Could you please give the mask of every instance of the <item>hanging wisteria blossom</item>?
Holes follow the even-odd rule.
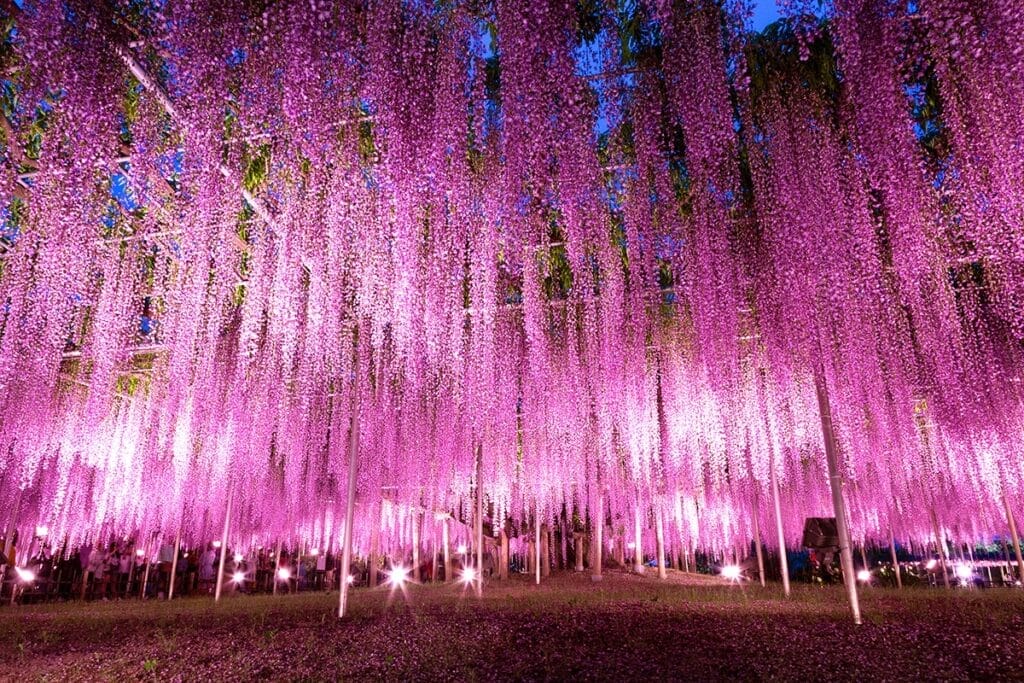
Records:
[[[1024,15],[1015,2],[835,0],[819,18],[819,3],[785,2],[785,19],[763,34],[747,34],[748,4],[739,0],[474,2],[171,0],[28,0],[4,5],[0,310],[0,522],[26,531],[41,524],[66,546],[157,533],[203,543],[229,515],[233,534],[256,546],[294,540],[336,551],[349,523],[355,553],[403,551],[454,518],[467,539],[479,503],[490,532],[522,538],[538,523],[591,533],[594,545],[664,544],[671,553],[735,547],[772,522],[777,492],[781,539],[796,544],[805,517],[832,513],[822,420],[832,425],[852,535],[860,539],[927,538],[941,527],[1001,534],[1024,493],[1024,353]]]

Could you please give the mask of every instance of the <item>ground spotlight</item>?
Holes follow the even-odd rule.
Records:
[[[16,567],[15,570],[20,580],[24,583],[30,583],[35,580],[36,577],[34,572],[26,568]]]
[[[461,572],[461,581],[468,584],[476,581],[478,576],[476,571],[474,567],[464,567]]]
[[[930,571],[934,569],[935,568],[937,564],[937,560],[933,558],[928,560],[926,564],[926,569]]]
[[[956,577],[960,579],[965,581],[970,579],[973,575],[973,570],[970,565],[961,563],[957,565],[954,570]]]
[[[245,573],[240,571],[236,571],[232,577],[232,581],[237,584],[242,584],[245,580]]]
[[[741,575],[741,568],[737,565],[726,565],[721,570],[721,576],[726,579],[732,581],[738,581]]]
[[[405,583],[408,577],[408,570],[401,566],[396,566],[387,572],[388,577],[388,581],[392,586],[400,587]]]
[[[235,563],[241,563],[244,558],[242,554],[240,553],[235,553],[233,557]]]
[[[292,575],[290,571],[287,567],[283,567],[278,569],[277,574],[277,578],[281,581],[288,581]]]
[[[871,581],[872,576],[870,571],[866,569],[862,569],[857,572],[857,579],[862,582],[866,583]]]

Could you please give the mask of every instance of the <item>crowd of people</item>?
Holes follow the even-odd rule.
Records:
[[[76,549],[60,548],[56,555],[44,539],[36,538],[24,554],[18,555],[16,535],[13,543],[0,542],[8,553],[0,553],[0,602],[90,601],[177,596],[211,595],[215,592],[222,559],[219,541],[188,547],[169,542],[147,546],[131,539],[82,546]],[[340,556],[313,548],[260,547],[243,550],[228,547],[223,554],[222,593],[287,593],[335,589],[340,584]],[[1006,543],[958,549],[960,557],[944,562],[922,549],[914,556],[901,547],[902,582],[914,585],[1020,585],[1020,579],[1015,577]],[[411,580],[426,582],[444,580],[445,563],[442,554],[421,553],[417,567],[409,553],[404,558],[379,556],[372,565],[365,557],[354,558],[349,572],[353,586],[387,584],[392,567],[402,566]],[[835,550],[787,552],[791,578],[814,584],[840,583],[842,579]],[[718,575],[726,565],[737,565],[743,577],[757,576],[753,552],[718,555],[694,553],[693,571]],[[870,552],[862,548],[860,568],[871,570],[858,580],[874,584],[897,585],[898,581],[886,549],[873,548]],[[522,552],[509,555],[510,573],[532,573],[532,555]],[[482,573],[485,578],[496,573],[495,546],[484,546]],[[463,546],[452,557],[456,579],[467,556]],[[569,569],[570,559],[553,552],[551,560],[559,569]],[[774,561],[765,561],[769,578],[778,578]],[[682,562],[677,556],[668,566]],[[625,557],[617,561],[625,566]]]
[[[134,597],[157,598],[170,594],[173,573],[173,596],[213,594],[220,563],[220,543],[211,542],[199,547],[179,547],[175,563],[175,544],[164,543],[151,555],[130,540],[116,543],[87,545],[73,551],[54,554],[48,545],[42,543],[23,566],[16,569],[13,549],[8,557],[0,552],[0,570],[4,576],[0,597],[9,601],[16,592],[19,601],[80,600],[101,601]],[[284,549],[262,548],[247,553],[228,548],[225,553],[222,591],[250,593],[282,591],[327,590],[336,580],[336,559],[333,555]],[[366,582],[366,568],[353,566],[357,581]]]
[[[44,539],[28,548],[29,559],[17,561],[17,538],[17,534],[10,545],[0,536],[0,547],[8,547],[8,554],[0,553],[0,602],[35,602],[75,600],[102,601],[132,598],[163,598],[169,596],[211,595],[215,592],[221,559],[220,543],[214,540],[198,547],[179,546],[175,563],[175,543],[169,542],[153,546],[151,550],[132,539],[87,545],[75,549],[59,548],[57,553]],[[313,548],[261,547],[245,550],[229,548],[224,553],[222,593],[273,593],[328,590],[338,587],[340,558],[337,554],[320,552]],[[444,562],[440,553],[434,558],[425,552],[416,568],[411,557],[395,558],[379,557],[373,567],[366,558],[354,558],[350,569],[351,585],[379,585],[388,582],[388,573],[394,562],[409,569],[409,577],[425,582],[444,579]],[[493,559],[485,553],[484,575],[493,573]]]

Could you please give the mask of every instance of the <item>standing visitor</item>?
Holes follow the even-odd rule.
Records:
[[[322,553],[316,556],[315,587],[318,591],[324,587],[324,578],[326,571],[326,566],[327,560],[326,553]]]
[[[158,569],[160,576],[160,580],[159,585],[163,588],[159,591],[162,596],[169,594],[171,577],[170,572],[174,556],[174,545],[171,543],[162,543],[158,553]]]
[[[131,570],[132,554],[130,548],[122,546],[119,556],[119,565],[120,583],[118,586],[120,597],[127,597],[130,589],[129,581],[129,577]]]
[[[212,544],[208,544],[200,559],[199,573],[200,589],[208,593],[212,592],[212,587],[215,580],[215,565],[217,558],[217,554]]]
[[[92,588],[91,597],[96,600],[98,595],[100,599],[106,600],[107,580],[108,580],[107,567],[107,553],[98,541],[96,546],[89,555],[88,565],[88,575],[92,575]]]
[[[115,598],[119,597],[120,591],[120,583],[122,578],[121,569],[121,552],[119,547],[115,544],[111,542],[107,560],[108,590],[109,596]]]

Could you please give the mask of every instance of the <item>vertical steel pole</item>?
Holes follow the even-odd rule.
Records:
[[[657,573],[659,579],[663,579],[667,578],[665,555],[664,526],[662,515],[659,507],[656,504],[653,508],[653,512],[655,523],[656,545]]]
[[[1007,496],[1004,491],[1003,498],[1004,507],[1015,554],[1018,571],[1018,580],[1024,583],[1024,557],[1022,553],[1021,545],[1015,518]]]
[[[420,569],[420,555],[419,548],[420,542],[419,533],[420,513],[417,508],[412,514],[412,527],[411,531],[412,538],[413,576],[413,580],[418,583],[422,580]]]
[[[439,583],[439,568],[436,525],[431,527],[431,537],[430,541],[431,555],[431,579],[432,583]]]
[[[761,586],[765,588],[766,582],[765,577],[764,560],[759,523],[759,503],[758,505],[759,495],[755,493],[754,499],[752,520],[753,518],[753,531],[759,578]]]
[[[535,517],[534,521],[535,531],[534,569],[535,579],[535,584],[539,585],[541,581],[541,535],[540,520],[539,505],[535,500]]]
[[[216,578],[215,593],[215,602],[219,602],[222,592],[227,549],[231,514],[233,502],[233,487],[229,492],[226,508],[221,540],[220,556],[218,566],[218,573]]]
[[[901,569],[898,561],[893,531],[890,524],[889,536],[890,550],[895,573],[897,588],[901,589],[902,587]]]
[[[361,382],[360,369],[360,355],[357,343],[354,354],[349,443],[349,459],[346,513],[343,528],[344,537],[343,541],[342,564],[340,573],[339,602],[338,617],[343,618],[346,612],[352,556],[352,544],[353,524],[358,468],[360,393]]]
[[[477,449],[476,468],[476,493],[475,536],[477,563],[477,595],[482,597],[483,579],[483,501],[482,478],[482,460],[483,448],[482,440]]]
[[[592,554],[593,564],[591,574],[592,581],[600,581],[604,578],[602,573],[603,565],[603,534],[605,518],[603,489],[599,491],[598,500],[598,509],[593,521],[596,536],[592,545]]]
[[[943,581],[945,588],[951,588],[948,573],[948,566],[947,551],[943,534],[938,522],[933,507],[930,511],[930,515],[933,527],[933,530],[938,548],[940,557],[940,566],[943,576]]]
[[[144,545],[145,549],[144,559],[145,567],[143,575],[143,579],[141,585],[140,598],[145,599],[145,596],[148,585],[148,580],[152,562],[151,563],[152,545],[155,534],[151,534]],[[83,573],[87,579],[88,573],[87,571]],[[83,597],[84,595],[85,587],[83,583]]]
[[[634,572],[639,574],[644,572],[642,544],[642,529],[641,514],[639,502],[634,505]]]
[[[766,410],[763,414],[765,425],[765,434],[769,441],[770,493],[771,493],[779,557],[779,565],[785,597],[790,597],[791,593],[783,520],[782,516],[780,495],[775,460],[775,452],[770,439],[770,426]],[[766,379],[762,370],[760,387],[762,401],[767,406],[767,398]]]
[[[861,624],[861,617],[851,548],[843,495],[843,477],[839,470],[837,449],[833,429],[830,405],[823,371],[819,369],[815,376],[816,390],[826,454],[830,485],[840,547],[840,556],[844,582],[846,586],[853,618],[855,624]]]
[[[13,558],[11,558],[11,553],[18,515],[23,495],[23,489],[19,488],[15,503],[11,510],[8,522],[3,550],[4,556],[4,563],[0,570],[0,587],[5,578],[8,566],[13,563]],[[12,595],[16,584],[12,582]]]
[[[132,586],[136,562],[136,551],[135,544],[133,541],[131,549],[129,569],[126,586],[124,593],[126,599],[132,592]]]
[[[280,562],[282,547],[282,541],[279,539],[276,546],[275,558],[275,562],[272,579],[272,595],[276,595],[278,588],[278,573],[280,569]]]
[[[167,600],[173,600],[174,587],[180,546],[181,531],[180,533],[180,526],[176,536],[174,549],[168,589]]]
[[[774,515],[776,528],[780,569],[785,597],[790,597],[791,591],[788,570],[788,559],[787,555],[779,489],[774,463],[774,458],[772,458],[770,477],[770,486],[773,502]]]
[[[450,549],[449,526],[449,519],[446,515],[442,522],[442,541],[443,551],[444,573],[444,580],[446,583],[452,581],[452,565]]]

